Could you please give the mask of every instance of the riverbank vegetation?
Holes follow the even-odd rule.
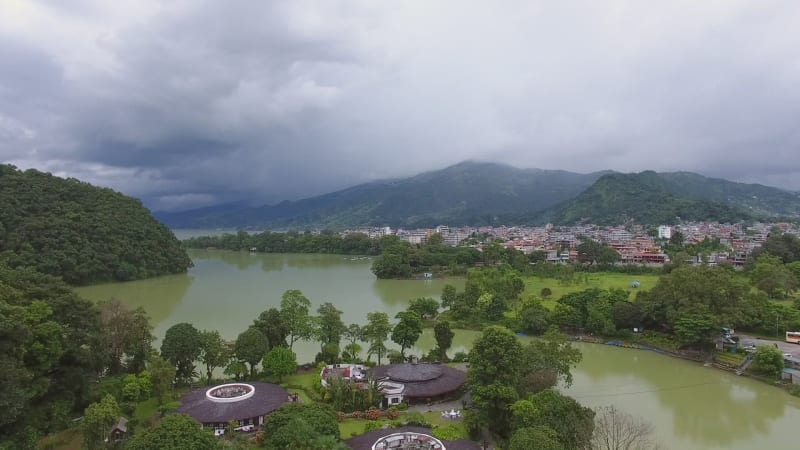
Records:
[[[133,280],[184,272],[191,266],[191,261],[180,243],[168,228],[156,221],[140,201],[109,189],[96,187],[75,179],[64,179],[34,170],[21,171],[10,165],[0,165],[0,260],[12,268],[31,268],[45,274],[60,277],[69,284],[80,285],[101,282]]]

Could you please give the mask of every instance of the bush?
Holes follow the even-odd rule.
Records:
[[[461,428],[454,425],[449,425],[441,427],[435,427],[433,430],[433,436],[439,439],[444,440],[453,440],[464,439],[468,437],[464,431]]]
[[[459,363],[463,362],[467,362],[469,357],[468,353],[461,351],[455,353],[454,357],[452,358],[452,362],[456,362]]]
[[[375,421],[369,421],[365,423],[363,433],[367,433],[374,430],[380,429],[384,426],[379,422]]]
[[[381,411],[376,408],[370,408],[370,409],[366,411],[364,415],[365,419],[370,420],[377,420],[381,417],[382,413]]]
[[[405,415],[405,425],[410,426],[417,426],[421,427],[430,428],[431,424],[427,420],[423,414],[418,412],[410,412]]]
[[[393,406],[388,409],[386,413],[386,417],[391,420],[397,419],[399,416],[399,411],[397,407]]]

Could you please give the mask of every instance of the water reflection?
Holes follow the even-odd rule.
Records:
[[[81,297],[97,302],[112,298],[116,298],[132,308],[143,307],[150,317],[151,324],[155,327],[173,313],[177,306],[183,299],[194,281],[194,277],[186,274],[164,276],[158,278],[120,283],[112,283],[81,287],[75,289]]]

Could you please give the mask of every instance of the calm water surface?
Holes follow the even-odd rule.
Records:
[[[160,337],[173,324],[186,321],[201,329],[218,329],[227,339],[234,339],[262,310],[279,305],[281,294],[288,289],[300,289],[316,306],[326,301],[334,303],[343,313],[345,322],[365,323],[367,312],[381,310],[393,315],[404,308],[410,299],[422,296],[438,297],[445,282],[463,288],[462,279],[422,281],[376,280],[369,270],[371,260],[332,255],[297,255],[255,254],[215,251],[190,251],[196,266],[187,274],[133,282],[92,286],[77,289],[84,297],[95,300],[117,297],[132,306],[143,306],[151,315],[155,334]],[[645,417],[655,425],[659,443],[670,449],[800,449],[800,400],[768,385],[692,363],[661,356],[651,352],[579,343],[584,358],[574,373],[575,383],[566,392],[588,406],[615,405],[618,409]],[[459,331],[456,335],[452,351],[468,350],[477,332]],[[312,343],[300,343],[295,349],[301,361],[312,359],[319,347]],[[416,346],[418,354],[435,346],[432,332],[427,329]]]

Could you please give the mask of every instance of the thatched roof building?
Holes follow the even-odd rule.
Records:
[[[437,439],[432,436],[430,429],[419,427],[401,427],[399,428],[389,428],[372,431],[345,441],[353,450],[378,450],[391,449],[402,450],[407,448],[439,450],[481,450],[481,446],[473,441],[465,440],[446,441]]]
[[[234,383],[215,386],[209,389],[199,389],[191,391],[183,396],[177,412],[189,415],[206,426],[223,427],[231,420],[237,421],[240,426],[251,425],[262,425],[265,416],[289,401],[289,393],[281,387],[273,384],[258,382]]]
[[[438,398],[452,395],[459,391],[466,381],[466,372],[441,364],[417,363],[407,363],[405,364],[393,364],[377,367],[372,370],[372,374],[376,379],[384,380],[404,386],[401,396],[410,401]]]

